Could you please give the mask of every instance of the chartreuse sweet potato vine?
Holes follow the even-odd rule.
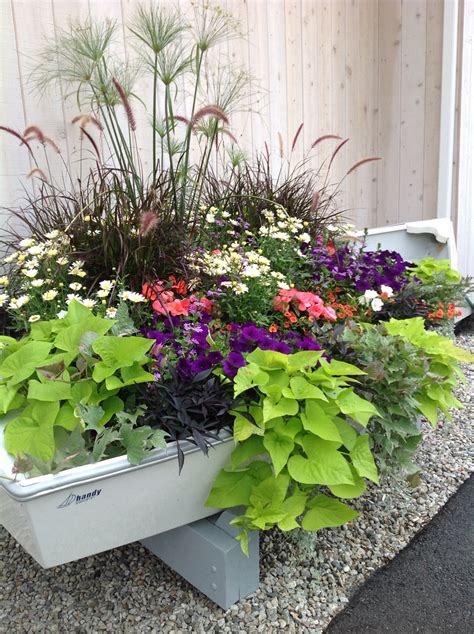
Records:
[[[334,360],[329,363],[323,356],[323,352],[303,351],[288,355],[272,351],[257,349],[246,357],[247,365],[239,369],[234,381],[236,396],[248,391],[248,402],[235,411],[234,435],[237,445],[232,454],[230,467],[222,470],[215,481],[207,502],[209,506],[224,508],[242,506],[246,510],[232,522],[243,530],[239,536],[243,550],[247,551],[247,531],[254,529],[266,530],[276,525],[285,532],[298,527],[311,531],[344,524],[359,514],[337,498],[350,499],[361,495],[366,487],[364,477],[378,483],[377,469],[370,449],[370,437],[364,430],[370,418],[378,413],[374,405],[354,393],[351,383],[356,382],[354,377],[365,374],[352,364]],[[327,487],[327,493],[320,492],[320,487]]]
[[[136,336],[120,336],[120,325],[117,321],[96,316],[78,302],[72,301],[64,319],[35,322],[29,335],[19,340],[1,336],[0,365],[0,414],[10,413],[5,427],[4,438],[7,451],[23,460],[31,460],[40,471],[49,472],[67,459],[70,465],[98,460],[112,453],[127,453],[130,462],[137,463],[144,457],[146,449],[164,445],[163,432],[146,427],[134,428],[138,417],[144,410],[133,407],[134,413],[127,414],[126,402],[121,397],[122,387],[126,395],[134,384],[153,380],[153,376],[144,369],[151,340]]]
[[[419,390],[415,395],[418,410],[428,419],[433,426],[437,426],[439,409],[449,421],[452,417],[448,409],[463,407],[461,403],[454,397],[453,392],[459,379],[466,381],[458,362],[474,362],[474,356],[467,351],[454,344],[452,340],[433,331],[426,331],[422,317],[403,320],[392,319],[385,324],[386,331],[389,335],[402,337],[419,350],[420,355],[424,357],[426,365],[426,370]]]

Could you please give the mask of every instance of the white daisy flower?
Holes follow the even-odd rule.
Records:
[[[147,301],[145,297],[139,293],[130,291],[123,291],[120,295],[121,299],[135,303],[145,302]]]
[[[44,252],[44,247],[41,245],[35,245],[27,249],[27,251],[30,255],[37,256],[42,255]]]
[[[57,313],[57,317],[58,319],[62,319],[67,315],[67,311],[66,310],[62,310]]]
[[[45,237],[50,240],[52,240],[59,236],[59,231],[57,230],[52,230],[52,231],[45,234]]]
[[[111,307],[106,309],[106,313],[105,314],[106,318],[112,319],[115,318],[117,311],[117,309],[113,307]]]
[[[99,285],[102,290],[110,292],[113,288],[116,282],[108,280],[104,280],[99,283]]]
[[[289,235],[287,232],[281,231],[277,231],[272,233],[272,237],[273,237],[276,239],[283,241],[288,241],[289,239]]]
[[[68,264],[68,259],[65,257],[61,257],[56,260],[56,261],[60,266],[64,266],[64,265]]]
[[[213,224],[215,221],[215,215],[212,213],[207,213],[205,218],[207,223]]]
[[[254,264],[250,264],[243,269],[242,274],[243,277],[254,278],[260,277],[261,275],[261,271],[258,266],[259,265]]]
[[[26,238],[22,240],[19,243],[20,248],[25,249],[26,249],[33,246],[35,244],[35,240],[32,238]]]
[[[42,296],[43,300],[47,301],[51,301],[55,299],[58,294],[58,291],[53,289],[50,289],[42,294]]]
[[[305,243],[310,243],[311,241],[311,237],[307,232],[303,233],[299,236],[299,240]]]
[[[31,315],[28,320],[31,323],[33,323],[38,321],[41,320],[41,316],[37,314],[33,314],[35,315]]]
[[[108,297],[110,292],[107,290],[98,290],[96,294],[98,298],[106,298]]]
[[[242,283],[235,283],[233,287],[236,294],[237,295],[243,294],[247,293],[249,289],[248,286]]]
[[[16,260],[17,256],[18,256],[17,252],[16,252],[12,254],[6,257],[5,257],[3,261],[6,263],[10,263]]]
[[[45,280],[41,278],[35,278],[37,279],[33,279],[30,284],[33,287],[41,287],[45,282]]]
[[[3,294],[0,294],[0,307],[4,305],[8,300],[9,295],[5,293],[1,293]]]
[[[1,276],[0,279],[0,286],[8,286],[9,282],[9,280],[7,276]]]
[[[74,282],[69,284],[69,288],[74,291],[78,291],[82,289],[83,287],[83,285],[78,282]]]
[[[96,301],[90,298],[87,298],[81,301],[82,305],[90,309],[94,307],[97,303]]]
[[[76,294],[72,293],[68,294],[67,293],[67,298],[66,303],[68,304],[75,300],[81,303],[82,303],[83,299],[82,297]]]
[[[30,297],[27,295],[23,295],[17,298],[12,298],[10,302],[9,308],[15,309],[19,309],[30,301]]]
[[[86,276],[86,272],[79,268],[80,267],[72,266],[69,270],[69,274],[75,276],[80,277],[84,277]]]
[[[34,278],[37,276],[38,272],[38,270],[33,268],[29,269],[24,268],[22,271],[23,275],[24,275],[29,278]]]

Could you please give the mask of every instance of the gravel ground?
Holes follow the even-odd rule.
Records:
[[[42,570],[6,532],[0,528],[0,632],[147,632],[166,633],[193,632],[200,633],[215,632],[250,633],[305,632],[320,633],[339,610],[344,608],[353,592],[376,570],[393,558],[434,515],[474,469],[472,449],[474,436],[474,366],[466,369],[468,384],[460,389],[458,396],[467,406],[457,414],[453,424],[441,424],[437,430],[426,427],[425,440],[418,454],[418,462],[424,469],[420,485],[414,490],[392,479],[385,479],[380,487],[374,487],[355,504],[363,516],[348,526],[320,531],[311,545],[304,548],[274,531],[262,536],[261,587],[255,594],[226,611],[220,609],[137,543],[49,570]],[[474,324],[472,320],[458,338],[458,343],[474,352]]]

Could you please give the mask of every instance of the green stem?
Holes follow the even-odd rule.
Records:
[[[185,149],[184,160],[183,175],[184,183],[181,195],[180,205],[182,214],[184,214],[187,179],[189,163],[192,129],[191,125],[189,125],[187,131],[185,141]],[[203,55],[199,48],[196,49],[196,78],[190,120],[191,122],[194,116],[200,79],[201,65],[202,65]]]
[[[175,212],[178,213],[177,202],[176,179],[174,171],[172,153],[171,149],[170,128],[170,122],[169,103],[170,99],[169,88],[169,84],[165,84],[165,122],[167,142],[168,147],[169,163],[170,178],[172,183],[172,187],[174,202]],[[171,116],[171,120],[174,128],[174,122],[172,119],[172,113]]]
[[[190,207],[190,214],[194,208],[199,208],[205,177],[210,160],[212,150],[215,138],[216,138],[218,127],[218,122],[216,119],[212,133],[206,150],[205,148],[199,171],[195,189]],[[196,196],[196,192],[198,192],[197,198]],[[188,217],[187,221],[189,221]]]
[[[156,152],[156,126],[157,104],[157,53],[155,52],[154,64],[153,73],[153,115],[152,138],[152,143],[153,165],[153,185],[156,178],[157,169]]]

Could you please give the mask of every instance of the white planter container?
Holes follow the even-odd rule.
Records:
[[[217,510],[203,506],[213,482],[221,468],[225,466],[235,443],[228,433],[222,432],[220,441],[214,444],[207,457],[190,442],[181,443],[186,455],[182,472],[178,474],[176,444],[172,443],[164,450],[155,450],[138,466],[130,465],[125,456],[70,469],[56,474],[14,481],[0,479],[0,522],[34,559],[42,566],[46,568],[72,561],[173,529],[213,514]],[[11,472],[11,458],[0,449],[0,467]]]

